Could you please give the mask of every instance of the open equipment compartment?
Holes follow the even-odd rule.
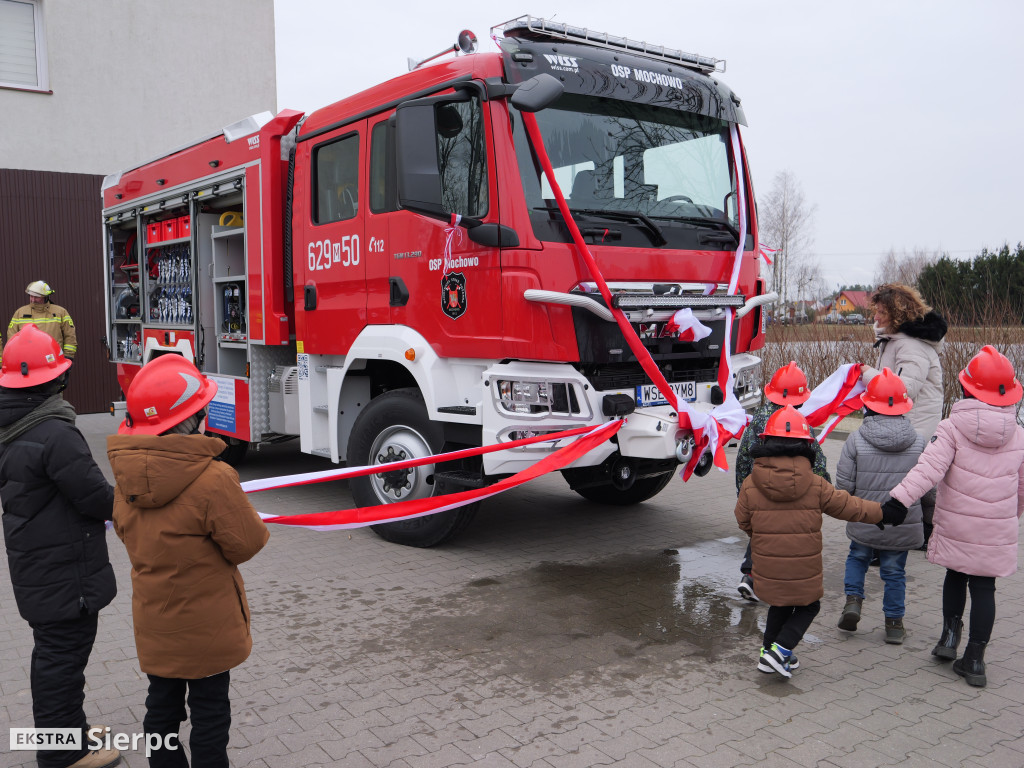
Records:
[[[203,190],[197,193],[197,228],[199,283],[199,295],[201,307],[200,332],[204,353],[205,371],[229,376],[246,377],[249,358],[249,342],[246,300],[247,292],[247,271],[244,196],[244,183],[239,177],[216,185],[216,190]]]
[[[142,358],[142,317],[140,293],[140,272],[139,268],[141,245],[138,216],[133,211],[126,214],[111,215],[105,219],[105,233],[107,260],[106,279],[107,286],[106,297],[108,309],[109,326],[107,340],[110,359],[116,362],[139,363]]]

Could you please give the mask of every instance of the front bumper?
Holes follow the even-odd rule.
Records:
[[[483,399],[483,442],[489,445],[535,435],[606,423],[611,418],[604,414],[604,400],[607,395],[636,396],[630,389],[596,390],[580,372],[568,364],[513,361],[495,365],[486,370],[483,377],[487,392]],[[614,438],[584,455],[570,467],[597,466],[615,452],[624,457],[648,460],[685,460],[690,433],[679,428],[677,412],[669,405],[655,405],[637,408],[625,418],[625,423]],[[544,443],[487,454],[483,458],[484,472],[489,475],[516,473],[532,465],[573,438],[554,443]],[[753,355],[739,354],[731,360],[738,381],[737,396],[743,408],[755,408],[760,399],[759,377],[760,359]],[[696,400],[689,405],[695,410],[707,413],[713,409],[714,384],[699,383],[696,389]],[[537,395],[538,391],[547,393],[547,402]]]

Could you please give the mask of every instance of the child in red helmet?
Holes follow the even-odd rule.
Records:
[[[104,521],[110,519],[114,492],[95,462],[84,437],[75,426],[76,410],[61,397],[65,373],[70,366],[58,341],[32,324],[26,324],[8,343],[0,372],[0,499],[11,584],[19,613],[32,627],[34,643],[29,667],[34,727],[87,730],[88,724],[84,709],[86,668],[97,634],[99,613],[116,595],[115,575],[108,558]],[[39,750],[36,763],[42,768],[110,768],[121,762],[119,750],[103,748],[90,750],[84,733],[78,748]]]
[[[738,493],[753,467],[752,450],[762,443],[761,435],[770,417],[785,405],[797,406],[803,404],[810,396],[807,379],[804,373],[794,361],[776,371],[764,389],[766,401],[755,412],[741,439],[736,456],[736,488]],[[751,552],[749,542],[740,568],[742,576],[736,589],[743,597],[754,602],[758,601],[751,573]],[[815,474],[830,482],[831,478],[827,470],[826,457],[817,441],[812,441],[811,449],[813,453],[812,469]]]
[[[217,385],[179,355],[165,355],[145,365],[128,388],[126,417],[117,434],[108,438],[108,454],[116,482],[113,516],[114,529],[124,543],[132,564],[132,610],[139,664],[149,679],[144,732],[160,736],[162,745],[150,757],[150,766],[184,766],[188,764],[176,741],[187,698],[192,726],[190,746],[194,766],[226,766],[230,724],[229,671],[247,658],[251,650],[250,613],[238,565],[252,558],[268,541],[268,531],[242,490],[235,470],[215,458],[227,447],[221,440],[200,433],[206,406],[215,396]]]
[[[902,380],[887,367],[871,379],[862,398],[866,413],[861,427],[846,439],[836,472],[836,487],[862,498],[883,502],[889,498],[890,491],[915,465],[926,444],[925,438],[917,432],[906,415],[914,405]],[[837,626],[844,631],[856,631],[865,595],[865,576],[873,556],[876,552],[880,561],[879,574],[884,583],[883,602],[886,644],[901,644],[905,638],[903,619],[905,612],[906,575],[905,568],[908,550],[919,548],[925,539],[921,505],[915,502],[910,507],[904,525],[880,529],[868,523],[848,522],[846,532],[851,541],[845,569],[845,603]]]
[[[1024,510],[1024,430],[1018,425],[1016,409],[1024,391],[1009,360],[988,344],[958,373],[964,399],[953,404],[949,418],[940,422],[914,469],[892,491],[892,497],[907,506],[938,484],[932,531],[927,550],[928,561],[947,568],[943,590],[943,624],[941,637],[931,654],[941,659],[956,659],[968,589],[971,597],[969,637],[963,657],[955,661],[952,668],[972,686],[984,687],[987,682],[984,655],[995,621],[995,578],[1012,575],[1017,569],[1019,520]]]
[[[743,483],[735,509],[738,526],[751,537],[753,576],[761,600],[770,605],[757,667],[761,672],[778,673],[788,679],[798,665],[793,652],[820,609],[820,599],[823,595],[821,514],[849,521],[900,524],[905,514],[897,509],[885,512],[877,502],[859,499],[835,488],[811,470],[813,455],[810,445],[814,441],[808,422],[791,406],[787,406],[770,417],[762,435],[763,443],[752,451],[754,462],[753,470]]]

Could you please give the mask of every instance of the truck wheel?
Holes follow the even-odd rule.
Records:
[[[443,431],[441,425],[429,419],[419,390],[410,388],[390,391],[373,399],[359,415],[354,423],[346,457],[348,466],[373,465],[432,455],[439,452],[443,443]],[[373,506],[432,496],[435,490],[433,479],[435,465],[424,466],[354,478],[349,482],[355,505],[361,507]],[[418,547],[431,547],[451,539],[468,525],[479,506],[479,502],[447,511],[403,521],[370,526],[377,535],[389,542]]]
[[[636,504],[652,498],[665,488],[673,477],[674,471],[670,471],[662,474],[636,480],[628,489],[618,489],[611,483],[574,489],[582,497],[590,501],[607,505],[626,506]]]

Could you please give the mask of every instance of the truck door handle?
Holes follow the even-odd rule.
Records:
[[[304,288],[304,310],[309,311],[317,309],[317,293],[315,285],[306,285]]]
[[[405,306],[408,302],[410,295],[408,290],[403,280],[399,277],[391,277],[389,280],[389,302],[391,307]]]

